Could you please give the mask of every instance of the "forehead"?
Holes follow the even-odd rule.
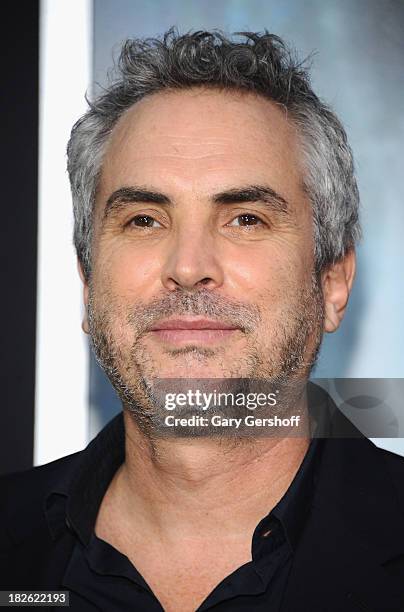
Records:
[[[298,137],[293,123],[287,119],[283,108],[261,96],[249,93],[211,89],[194,88],[187,90],[162,92],[146,97],[126,111],[114,127],[105,152],[101,177],[101,186],[112,190],[131,183],[158,185],[162,188],[177,188],[207,193],[216,188],[232,187],[236,178],[238,182],[271,182],[272,188],[287,191],[300,184]]]

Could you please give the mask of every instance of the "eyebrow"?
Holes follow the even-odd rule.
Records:
[[[163,194],[138,187],[133,186],[129,187],[122,187],[113,192],[108,198],[105,207],[103,217],[104,219],[113,212],[125,207],[125,205],[137,202],[163,204],[172,204],[171,200]]]
[[[249,185],[238,188],[234,188],[215,194],[211,199],[215,204],[224,205],[253,202],[263,202],[269,207],[271,211],[279,214],[286,215],[290,213],[288,202],[272,188],[266,185]],[[170,206],[174,205],[173,201],[165,194],[141,187],[134,186],[120,187],[110,195],[106,203],[103,216],[103,221],[114,212],[126,207],[126,205],[137,202],[158,204],[163,205]]]
[[[213,201],[218,204],[230,204],[250,202],[258,202],[260,201],[268,204],[272,211],[287,215],[290,211],[288,201],[280,195],[271,187],[263,185],[250,185],[242,188],[236,188],[216,194],[213,198]]]

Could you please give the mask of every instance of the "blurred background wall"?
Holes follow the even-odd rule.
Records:
[[[404,134],[404,2],[395,0],[177,0],[31,0],[30,9],[5,3],[8,9],[3,11],[3,88],[5,144],[2,161],[4,193],[3,204],[2,245],[11,263],[4,269],[3,287],[9,288],[11,300],[3,300],[2,385],[5,403],[0,414],[0,473],[43,463],[82,448],[121,407],[108,382],[94,361],[80,326],[82,313],[81,290],[71,238],[72,226],[71,204],[65,166],[65,149],[71,125],[85,110],[84,92],[93,95],[103,84],[125,38],[156,36],[174,24],[181,30],[219,28],[227,32],[266,29],[281,36],[296,48],[301,58],[312,54],[312,82],[317,93],[331,104],[344,122],[355,156],[362,203],[363,241],[358,250],[358,272],[346,317],[338,333],[325,337],[315,376],[323,379],[360,378],[400,379],[403,384],[404,306],[403,274],[404,250],[404,207],[401,182]],[[389,395],[388,400],[377,409],[386,422],[391,422],[392,439],[374,441],[404,455],[402,391]],[[329,390],[342,398],[340,382]],[[17,21],[21,36],[14,36]]]

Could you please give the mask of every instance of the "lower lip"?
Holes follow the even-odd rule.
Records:
[[[161,329],[159,330],[152,330],[150,333],[156,338],[164,342],[167,342],[171,344],[180,345],[192,343],[204,344],[205,345],[214,344],[226,340],[238,330],[234,329]]]

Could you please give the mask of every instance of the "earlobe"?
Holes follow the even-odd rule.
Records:
[[[335,331],[339,326],[341,320],[338,316],[336,305],[331,302],[325,302],[325,310],[324,329],[327,333],[331,333]]]
[[[85,301],[84,305],[83,314],[82,325],[82,329],[84,333],[89,334],[90,332],[89,328],[88,315],[88,302],[86,303]]]
[[[328,266],[322,275],[322,282],[325,312],[324,327],[325,332],[332,333],[338,329],[345,314],[348,301],[355,275],[356,265],[356,259],[354,250],[350,249],[342,259],[335,263]]]
[[[89,287],[88,282],[85,276],[83,268],[81,262],[77,260],[78,271],[81,279],[83,283],[83,302],[84,306],[83,313],[82,325],[82,329],[84,333],[89,334],[88,310],[89,292]]]

